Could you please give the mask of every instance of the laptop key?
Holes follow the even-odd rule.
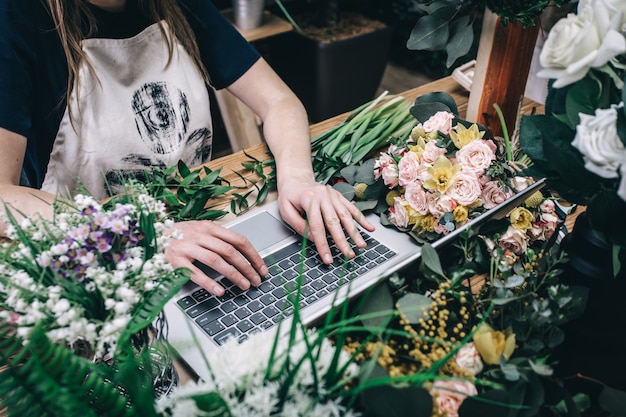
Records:
[[[234,315],[230,314],[223,317],[222,316],[221,322],[227,327],[229,327],[233,325],[239,321]]]
[[[192,293],[192,297],[197,301],[200,302],[205,300],[208,299],[211,295],[209,292],[202,288],[200,288]]]
[[[255,313],[249,318],[252,323],[256,325],[258,325],[263,322],[267,320],[267,317],[265,316],[261,313]]]
[[[239,306],[242,306],[247,305],[250,301],[250,300],[247,296],[243,295],[240,295],[236,297],[232,300]]]
[[[269,318],[273,317],[278,314],[279,314],[279,310],[276,307],[272,306],[268,306],[263,310],[263,314]]]
[[[259,299],[265,306],[272,304],[276,301],[276,298],[271,294],[266,294]]]
[[[259,298],[262,294],[262,293],[258,288],[252,287],[246,292],[246,294],[250,299],[254,299]]]
[[[196,323],[202,327],[203,327],[209,323],[214,321],[222,317],[225,314],[219,309],[217,308],[203,314],[196,319]]]
[[[214,336],[226,328],[223,324],[216,320],[202,327],[203,329],[209,336]]]
[[[275,289],[275,286],[269,281],[264,281],[266,282],[262,282],[259,286],[258,289],[264,293],[267,293]]]
[[[181,308],[186,309],[196,304],[196,301],[190,296],[186,296],[177,301],[177,303]]]
[[[232,338],[236,338],[241,335],[241,333],[236,327],[232,327],[227,329],[223,331],[213,338],[213,339],[218,345],[222,345]]]
[[[190,308],[186,312],[191,318],[195,318],[201,314],[215,307],[219,304],[218,300],[214,298],[211,298],[207,300]]]
[[[250,321],[248,320],[242,320],[244,321],[240,321],[236,326],[237,329],[244,333],[254,327]]]
[[[220,308],[226,313],[230,313],[231,312],[237,308],[237,306],[234,302],[229,300],[221,304]]]
[[[239,319],[243,319],[251,315],[252,314],[250,310],[248,308],[244,307],[238,310],[234,313]]]
[[[273,326],[274,323],[271,321],[267,321],[261,324],[261,326],[262,328],[266,330]]]
[[[286,296],[287,295],[287,291],[282,286],[277,288],[271,293],[276,299],[280,299]]]
[[[253,312],[256,312],[260,310],[265,307],[262,303],[257,300],[254,300],[247,305],[248,309]]]

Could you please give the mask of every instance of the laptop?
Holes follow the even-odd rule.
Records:
[[[177,352],[182,361],[200,378],[206,380],[211,377],[203,359],[232,339],[242,344],[254,333],[269,331],[288,332],[294,312],[294,303],[298,302],[300,319],[307,326],[313,325],[335,306],[362,293],[393,273],[417,260],[421,254],[421,246],[407,234],[382,225],[377,214],[368,214],[367,219],[377,227],[373,232],[362,232],[368,248],[355,250],[357,257],[347,261],[337,248],[330,245],[336,262],[329,266],[322,263],[313,245],[294,232],[280,217],[277,201],[263,204],[224,225],[246,236],[264,259],[270,271],[259,286],[242,291],[209,267],[199,264],[202,270],[226,288],[225,296],[216,297],[190,281],[166,305],[164,310],[169,326],[168,342]],[[545,186],[545,180],[541,180],[433,243],[433,247],[438,248],[454,241],[457,236],[470,228],[476,230],[489,219],[504,217],[533,193]],[[296,292],[300,290],[300,298],[296,299]]]

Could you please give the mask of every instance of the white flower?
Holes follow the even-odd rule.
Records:
[[[473,342],[469,342],[460,348],[457,352],[455,358],[457,365],[463,369],[464,369],[475,375],[479,374],[483,369],[483,363],[480,354],[476,348],[475,344]]]
[[[448,134],[452,127],[452,122],[455,116],[451,113],[446,111],[438,111],[425,122],[423,123],[422,127],[426,133],[440,131],[445,134]]]
[[[604,66],[613,58],[626,52],[626,40],[621,32],[621,16],[609,10],[603,1],[595,1],[597,2],[579,5],[578,14],[570,14],[556,23],[551,30],[540,54],[540,62],[544,68],[536,74],[540,77],[556,79],[554,87],[559,88],[575,82],[583,78],[591,68],[598,68]]]
[[[576,135],[571,145],[575,147],[583,154],[585,162],[585,167],[590,171],[604,178],[617,178],[620,166],[626,163],[626,149],[619,137],[617,131],[617,109],[623,107],[623,102],[618,106],[613,105],[608,109],[596,109],[595,116],[583,114],[580,114],[580,122],[576,130]]]
[[[455,176],[455,181],[450,188],[446,191],[446,194],[453,198],[460,204],[465,206],[469,206],[476,202],[481,196],[482,189],[479,180],[475,173],[462,171]]]

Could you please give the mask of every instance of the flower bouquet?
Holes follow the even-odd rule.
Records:
[[[484,128],[460,119],[456,115],[458,111],[453,99],[445,93],[433,93],[419,97],[410,111],[418,122],[409,135],[397,139],[373,161],[373,177],[363,185],[356,184],[354,189],[375,188],[378,193],[365,197],[385,201],[386,205],[377,205],[376,210],[382,213],[383,222],[392,225],[409,234],[420,242],[433,242],[445,235],[456,230],[477,216],[498,205],[534,182],[532,178],[520,175],[528,161],[508,135],[504,138],[492,138]],[[544,220],[525,211],[518,211],[519,221],[533,225],[536,233],[542,233]],[[343,191],[345,184],[338,184],[339,189]],[[357,198],[365,196],[363,191]],[[370,164],[362,164],[369,168]]]
[[[624,82],[626,75],[626,41],[624,29],[626,22],[626,9],[624,2],[609,0],[580,0],[577,11],[558,21],[550,31],[540,56],[540,62],[544,68],[537,75],[551,79],[544,115],[524,116],[521,121],[520,142],[523,149],[533,162],[526,174],[546,178],[550,187],[569,202],[586,206],[586,215],[591,227],[613,245],[626,246],[626,223],[623,214],[626,209],[626,113],[624,106]]]
[[[135,186],[123,197],[103,205],[88,195],[78,194],[73,201],[56,200],[52,220],[36,216],[19,220],[8,207],[6,211],[10,224],[8,232],[9,240],[0,246],[1,364],[7,367],[0,374],[0,397],[11,415],[56,415],[74,415],[72,410],[118,410],[138,406],[139,398],[154,398],[153,388],[160,394],[171,387],[165,385],[153,386],[159,377],[167,377],[170,384],[176,380],[174,368],[163,370],[154,361],[168,356],[159,340],[162,321],[157,321],[164,303],[181,288],[189,276],[182,270],[176,270],[165,260],[164,250],[170,238],[163,233],[168,224],[163,203],[148,196],[144,187]]]

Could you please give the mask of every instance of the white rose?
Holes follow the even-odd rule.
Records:
[[[606,7],[613,18],[616,16],[621,19],[621,30],[622,32],[626,31],[624,27],[626,24],[626,2],[623,0],[580,0],[578,6],[579,10],[588,5],[596,6],[598,4],[602,3],[601,7]]]
[[[480,354],[476,348],[475,344],[473,342],[469,342],[459,349],[455,356],[455,360],[458,366],[468,371],[474,375],[479,374],[483,369],[483,363]]]
[[[456,179],[452,186],[446,191],[446,194],[452,197],[460,204],[466,206],[470,206],[480,198],[482,191],[480,183],[477,176],[474,173],[461,171],[456,175],[455,179]]]
[[[611,14],[604,3],[600,2],[593,5],[589,4],[584,7],[579,7],[578,15],[570,14],[556,23],[551,30],[540,54],[540,63],[545,68],[538,72],[539,77],[556,79],[554,87],[559,88],[575,82],[583,78],[591,68],[604,66],[610,60],[626,51],[626,39],[620,32],[621,23],[617,17],[611,18]]]
[[[620,139],[617,132],[617,108],[623,107],[623,102],[619,107],[614,105],[608,109],[596,109],[595,116],[583,114],[580,114],[580,122],[576,130],[576,135],[572,143],[583,155],[585,162],[585,168],[594,173],[604,178],[617,178],[620,166],[626,164],[626,149]]]

